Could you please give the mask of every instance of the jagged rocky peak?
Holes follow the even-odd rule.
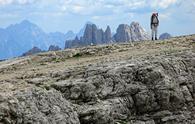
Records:
[[[107,32],[109,34],[111,34],[111,31],[110,26],[107,26],[106,30],[104,31]]]
[[[89,45],[89,44],[93,43],[91,44],[102,44],[107,43],[111,41],[111,30],[109,26],[107,28],[105,32],[104,33],[103,29],[98,29],[96,25],[94,24],[87,24],[83,38],[83,40],[82,41]]]
[[[87,24],[91,24],[91,25],[95,23],[89,21],[87,22],[86,22],[82,29],[78,32],[80,33],[75,34],[80,38],[81,37],[83,37]]]
[[[103,29],[98,29],[96,25],[94,24],[87,24],[84,35],[82,41],[89,45],[89,44],[93,43],[94,44],[100,44],[109,43],[107,42],[111,41],[111,30],[109,26],[107,28],[105,32],[104,33]]]
[[[106,30],[105,31],[104,37],[104,41],[107,43],[112,41],[112,35],[110,27],[111,26],[107,26]]]
[[[103,29],[98,29],[97,32],[97,33],[95,36],[96,38],[95,41],[96,39],[95,44],[104,44],[104,33]]]
[[[65,49],[66,48],[72,48],[84,46],[90,45],[94,44],[92,45],[103,44],[110,43],[112,41],[112,37],[111,30],[109,26],[107,28],[104,33],[104,30],[100,28],[100,29],[94,24],[86,24],[86,26],[83,37],[78,38],[78,35],[74,40],[70,40],[66,41]]]
[[[119,25],[118,29],[117,27],[117,32],[112,38],[112,35],[110,27],[108,25],[107,27],[105,31],[105,32],[101,29],[100,29],[94,24],[86,24],[86,26],[83,37],[80,38],[78,42],[78,40],[70,40],[66,42],[66,48],[74,48],[76,44],[77,47],[81,46],[85,46],[93,44],[105,44],[113,42],[111,41],[121,42],[138,41],[149,40],[150,38],[149,34],[142,28],[138,22],[133,22],[130,25],[124,24]]]
[[[145,31],[145,29],[141,27],[141,25],[137,22],[132,22],[130,26],[130,28],[132,36],[132,41],[148,40],[150,39],[150,38],[149,34]]]
[[[34,24],[28,20],[24,20],[16,24],[10,24],[12,25],[8,26],[8,29],[10,27],[17,26],[21,25],[19,26],[29,26],[34,25],[35,27],[35,24]]]
[[[34,47],[28,51],[21,56],[25,56],[32,55],[43,52],[40,48],[36,47]]]
[[[50,45],[49,49],[47,50],[50,51],[57,51],[62,49],[58,46],[56,45],[55,45]]]
[[[120,24],[118,28],[117,27],[117,32],[114,36],[115,41],[118,42],[124,42],[131,41],[131,34],[129,25],[125,24]]]
[[[142,28],[138,22],[132,22],[130,25],[124,24],[119,25],[118,29],[117,27],[117,32],[114,36],[115,41],[118,42],[122,42],[137,41],[149,40],[150,38],[149,34]]]
[[[13,33],[14,35],[18,35],[20,34],[24,36],[24,38],[27,34],[31,34],[36,36],[36,35],[40,34],[44,34],[44,31],[39,27],[35,24],[27,20],[23,20],[22,22],[15,24],[13,24],[7,27],[6,29],[8,33]]]
[[[14,57],[20,56],[24,53],[29,50],[34,46],[36,46],[41,49],[43,50],[47,50],[50,45],[57,45],[61,48],[64,47],[64,40],[65,42],[69,38],[64,35],[66,34],[59,32],[55,32],[47,33],[42,30],[39,26],[27,20],[22,20],[24,21],[14,24],[8,26],[8,27],[1,29],[0,30],[0,44],[3,44],[0,46],[4,46],[5,47],[0,47],[0,59],[6,59]],[[71,38],[74,39],[74,38],[75,37]]]
[[[96,26],[93,24],[87,24],[84,32],[83,40],[88,44],[91,42],[93,42],[92,36],[93,38],[92,34],[94,34],[91,32],[95,32],[92,30],[95,30]]]

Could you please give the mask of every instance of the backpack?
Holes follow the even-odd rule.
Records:
[[[153,13],[151,21],[151,25],[152,24],[158,25],[159,22],[158,17],[158,13]]]

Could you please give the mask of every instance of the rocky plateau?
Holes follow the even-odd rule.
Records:
[[[51,51],[23,57],[20,57],[0,62],[0,124],[195,124],[195,35],[177,37],[161,41],[162,40],[154,41],[128,42],[116,44],[102,45],[92,46],[72,49],[68,49],[60,51]]]

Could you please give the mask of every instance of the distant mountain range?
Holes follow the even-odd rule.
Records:
[[[64,48],[64,44],[66,40],[75,39],[73,38],[77,35],[70,31],[65,34],[60,32],[46,33],[39,27],[36,25],[32,23],[27,20],[25,20],[18,24],[13,24],[4,29],[0,28],[0,59],[5,59],[19,56],[26,52],[27,51],[35,47],[37,47],[43,50],[47,50],[48,49],[50,45],[56,45],[60,47],[60,48]]]
[[[118,25],[120,26],[117,28],[116,34],[112,35],[110,27],[108,25],[105,31],[102,30],[104,29],[99,29],[95,24],[91,23],[86,24],[83,36],[81,35],[80,37],[77,35],[74,40],[68,40],[64,43],[66,43],[65,48],[73,48],[90,45],[105,44],[111,43],[114,42],[133,42],[138,41],[149,40],[150,39],[150,35],[141,27],[139,23],[135,22],[133,22],[129,25],[125,24]]]
[[[4,29],[0,29],[0,60],[19,56],[24,55],[28,55],[45,51],[55,50],[67,48],[81,47],[82,46],[101,44],[106,44],[114,42],[128,42],[133,41],[131,42],[146,40],[150,39],[150,37],[148,33],[141,27],[139,23],[133,21],[130,25],[124,24],[119,25],[115,34],[113,34],[109,26],[108,25],[105,31],[102,29],[97,27],[94,23],[90,22],[87,22],[81,30],[77,33],[71,32],[73,31],[68,31],[66,34],[59,32],[46,33],[39,27],[35,24],[32,23],[27,20],[25,20],[18,24],[13,24]]]

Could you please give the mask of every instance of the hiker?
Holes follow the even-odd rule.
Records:
[[[152,36],[152,40],[157,40],[157,34],[159,23],[158,17],[158,13],[153,13],[151,17],[151,24]],[[155,37],[154,38],[154,36],[155,36]]]

